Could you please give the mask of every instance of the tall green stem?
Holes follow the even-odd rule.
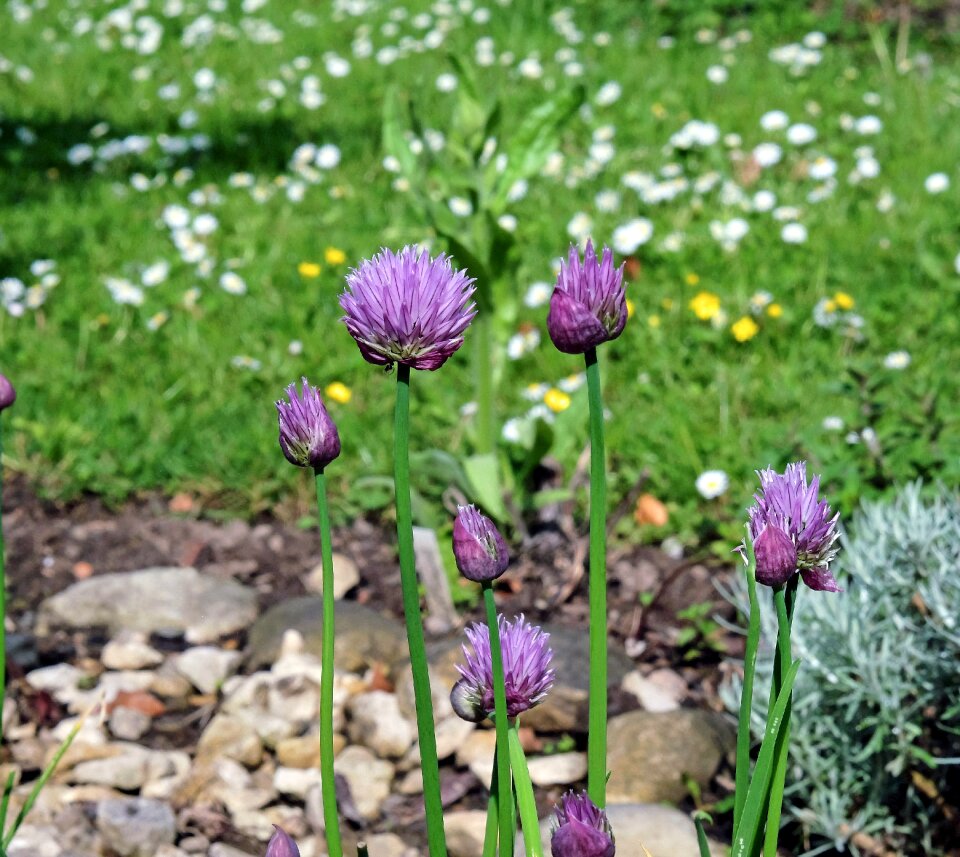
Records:
[[[477,405],[477,445],[480,453],[494,453],[496,448],[497,435],[494,394],[493,336],[492,311],[483,308],[472,323],[472,339],[474,343],[474,369],[476,377]]]
[[[753,545],[748,528],[745,542],[748,562],[746,574],[749,603],[748,629],[744,659],[744,673],[738,724],[735,781],[734,830],[738,827],[749,787],[750,776],[751,721],[753,690],[757,655],[761,630],[760,608],[758,603],[755,573],[756,569]]]
[[[334,579],[331,533],[324,469],[316,469],[315,475],[322,562],[322,608],[323,612],[319,727],[321,787],[325,833],[328,854],[332,857],[342,857],[342,847],[335,789],[333,720],[335,620]]]
[[[482,853],[482,857],[497,857],[497,842],[499,810],[498,754],[495,748],[490,781],[490,791],[488,801],[486,825]]]
[[[482,585],[489,634],[493,679],[494,703],[494,719],[496,734],[497,780],[498,789],[499,855],[513,855],[515,827],[513,822],[511,802],[511,758],[508,734],[509,728],[506,700],[504,671],[498,618],[491,581],[485,581]]]
[[[395,417],[395,442],[394,451],[396,512],[402,595],[413,683],[421,761],[429,853],[431,857],[446,857],[446,847],[431,692],[414,555],[412,511],[410,492],[409,453],[409,397],[410,367],[399,363]]]
[[[543,853],[536,805],[532,782],[528,770],[525,755],[519,737],[517,719],[512,722],[509,736],[510,740],[511,765],[514,775],[516,794],[522,829],[526,857],[543,857]]]
[[[775,765],[771,782],[763,849],[763,857],[776,857],[790,740],[792,703],[788,697],[780,733],[777,743]],[[774,593],[774,600],[778,621],[778,641],[776,654],[780,681],[775,682],[777,695],[781,690],[783,678],[791,667],[791,630],[793,608],[795,604],[797,580],[790,580],[786,594],[783,587],[778,587]]]
[[[596,349],[589,349],[585,354],[589,404],[591,453],[590,493],[589,596],[589,651],[590,657],[588,735],[588,793],[593,802],[600,808],[605,807],[607,770],[606,750],[607,710],[607,658],[606,557],[606,486],[603,411],[600,378]]]

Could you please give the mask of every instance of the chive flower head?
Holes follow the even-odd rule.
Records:
[[[585,792],[578,794],[571,791],[564,795],[555,809],[551,824],[551,845],[553,857],[615,857],[615,840],[606,814],[593,803]]]
[[[265,853],[265,857],[300,857],[300,853],[295,841],[284,831],[279,826],[274,825],[275,831],[268,843],[267,848]]]
[[[503,574],[509,563],[508,550],[503,538],[491,520],[472,505],[459,506],[453,529],[453,551],[457,566],[463,576],[475,582],[485,582],[494,580]]]
[[[338,432],[323,403],[318,389],[310,385],[306,378],[301,378],[302,392],[298,393],[295,382],[286,388],[287,401],[282,400],[276,401],[279,423],[279,442],[284,455],[291,463],[301,467],[311,467],[319,471],[341,454],[341,446]]]

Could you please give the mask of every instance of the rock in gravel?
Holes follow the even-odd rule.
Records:
[[[396,834],[388,833],[370,835],[365,839],[370,854],[379,857],[418,857],[417,850],[407,845]]]
[[[352,799],[359,813],[368,820],[373,820],[378,817],[382,803],[388,797],[394,774],[394,766],[388,762],[378,759],[367,749],[359,746],[348,746],[335,760],[335,771],[346,779],[349,786]]]
[[[489,783],[496,742],[495,730],[491,729],[478,730],[471,734],[456,751],[456,761],[458,765],[468,767],[482,783]]]
[[[399,622],[372,609],[351,601],[339,601],[336,605],[336,667],[341,670],[360,673],[374,665],[385,666],[391,673],[406,656],[406,640],[404,629]],[[322,623],[322,600],[314,596],[306,596],[282,601],[264,613],[251,628],[247,656],[248,665],[255,668],[274,663],[278,656],[285,631],[291,629],[298,631],[305,641],[306,651],[319,658],[321,653]]]
[[[36,826],[29,824],[24,824],[18,831],[7,852],[8,857],[60,857],[62,850],[57,837],[55,828],[48,826]]]
[[[466,810],[446,813],[444,819],[448,850],[450,857],[481,857],[486,824],[486,812],[479,810]]]
[[[277,792],[283,795],[289,795],[303,801],[312,786],[321,784],[320,771],[316,768],[292,768],[279,766],[274,773],[273,785]]]
[[[587,773],[587,758],[585,753],[575,752],[566,752],[530,758],[528,762],[529,773],[532,781],[537,786],[546,787],[556,785],[570,785],[584,778]]]
[[[209,847],[208,857],[255,857],[250,852],[239,849],[224,843],[215,843]]]
[[[104,843],[121,857],[153,857],[161,844],[173,844],[176,834],[176,823],[173,811],[166,803],[140,798],[102,801],[97,807],[97,827],[103,837]]]
[[[722,760],[735,746],[735,729],[723,715],[696,709],[681,709],[666,713],[633,711],[611,718],[608,728],[608,766],[612,771],[607,792],[609,801],[653,803],[662,801],[675,802],[685,797],[688,791],[683,778],[690,777],[704,788],[708,785]]]
[[[257,615],[256,592],[234,581],[205,576],[193,568],[151,568],[132,572],[97,575],[74,584],[42,602],[37,622],[37,633],[43,637],[56,627],[79,628],[105,626],[113,632],[129,630],[147,633],[163,630],[182,631],[190,643],[214,642],[220,637],[250,627]]]
[[[240,717],[220,712],[210,722],[200,737],[197,748],[197,757],[214,759],[220,757],[233,759],[251,768],[258,766],[262,760],[263,748],[261,740],[255,728],[246,720]]]
[[[400,711],[396,694],[375,690],[365,693],[358,694],[350,699],[347,706],[350,717],[348,730],[349,736],[354,743],[366,746],[381,758],[400,758],[409,749],[416,736],[416,728]]]
[[[107,669],[116,670],[138,670],[160,665],[163,661],[163,655],[147,643],[146,635],[140,632],[125,630],[119,633],[104,646],[101,655],[101,662]]]
[[[112,709],[108,722],[109,730],[116,738],[127,741],[137,741],[148,732],[152,724],[152,718],[141,711],[123,706],[119,706]]]
[[[651,712],[666,712],[678,709],[682,700],[686,697],[688,690],[686,681],[675,671],[668,669],[658,669],[646,676],[634,669],[623,678],[622,688],[636,697],[644,710]]]
[[[349,591],[360,583],[360,574],[356,563],[349,557],[343,554],[334,552],[333,557],[333,593],[335,599],[341,599]],[[319,595],[323,593],[323,569],[322,564],[318,564],[310,572],[304,581],[305,588],[310,592]]]
[[[675,808],[657,804],[626,804],[608,803],[606,811],[615,835],[617,857],[647,857],[647,852],[655,857],[692,857],[699,854],[695,825],[687,814]],[[550,840],[550,816],[541,820],[541,833],[545,848]],[[721,857],[727,852],[727,848],[715,842],[709,842],[712,857]],[[522,857],[526,853],[520,840],[518,854]]]
[[[190,681],[193,686],[202,693],[209,694],[217,692],[225,681],[239,666],[242,656],[239,652],[226,650],[211,646],[191,647],[176,657],[175,664],[177,671]]]

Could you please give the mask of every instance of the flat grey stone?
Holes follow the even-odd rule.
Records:
[[[153,857],[162,844],[173,844],[176,834],[176,823],[174,814],[170,806],[163,802],[141,798],[104,800],[97,807],[97,827],[106,845],[122,857]]]

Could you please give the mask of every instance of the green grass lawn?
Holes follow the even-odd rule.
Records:
[[[349,387],[349,401],[328,401],[343,438],[343,457],[330,469],[341,517],[384,502],[379,476],[390,471],[391,378],[363,362],[339,318],[337,299],[348,267],[380,248],[432,239],[380,146],[383,96],[391,84],[416,97],[427,128],[424,145],[442,148],[457,94],[448,52],[473,67],[484,92],[500,95],[508,130],[551,93],[580,82],[587,98],[543,172],[514,203],[518,313],[509,332],[525,332],[503,364],[499,403],[503,419],[542,413],[558,422],[553,453],[570,471],[586,439],[585,388],[543,396],[582,366],[551,348],[531,286],[554,281],[554,261],[585,236],[631,249],[633,317],[622,337],[603,351],[614,498],[649,470],[648,490],[669,504],[673,518],[664,530],[692,542],[736,526],[755,481],[752,470],[805,456],[843,509],[899,480],[960,478],[960,414],[956,405],[960,248],[960,62],[944,48],[914,40],[899,67],[892,35],[851,28],[820,43],[809,20],[754,19],[700,31],[626,3],[448,3],[146,2],[142,11],[81,0],[69,4],[14,2],[0,14],[0,365],[21,395],[6,424],[5,462],[57,497],[93,490],[115,501],[143,489],[199,492],[211,508],[246,513],[271,509],[305,487],[279,454],[272,401],[297,377]],[[415,377],[414,432],[419,450],[470,451],[461,408],[473,398],[468,348],[439,372]],[[716,500],[700,496],[696,479],[708,470],[724,470],[730,485]]]

